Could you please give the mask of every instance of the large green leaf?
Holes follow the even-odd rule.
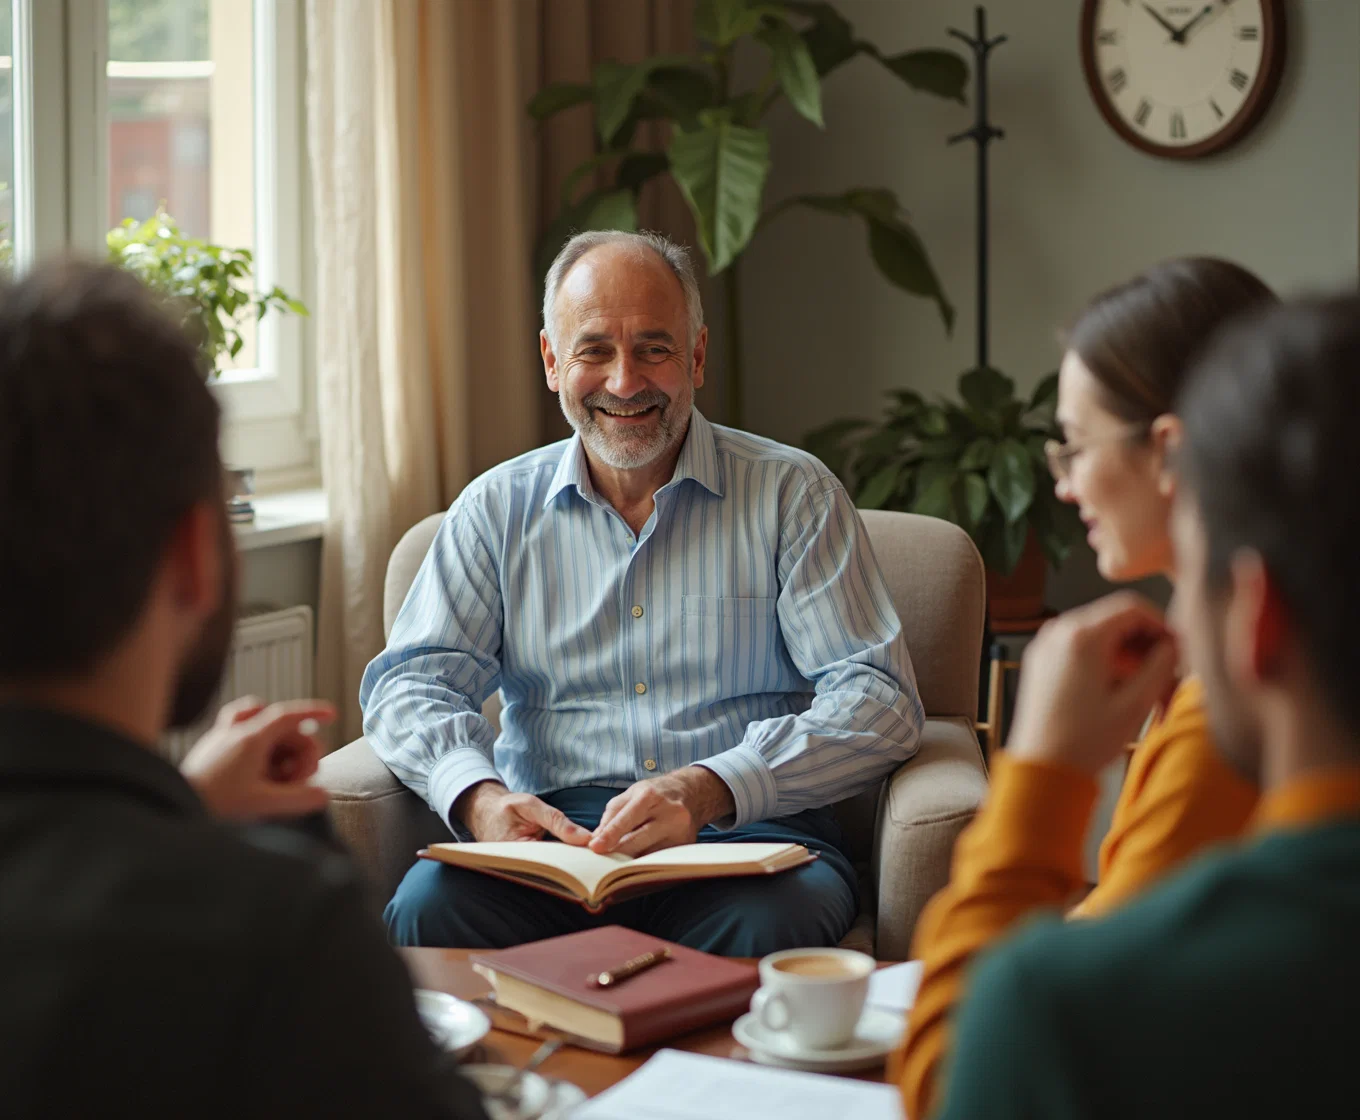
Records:
[[[962,471],[984,471],[989,468],[995,451],[995,444],[990,438],[982,437],[971,442],[960,457],[958,466]]]
[[[962,480],[965,511],[968,519],[968,527],[970,532],[981,523],[991,499],[989,486],[982,475],[973,471],[968,471],[963,474]]]
[[[652,74],[658,70],[684,67],[691,62],[685,55],[660,55],[635,64],[624,64],[610,59],[597,62],[593,71],[593,96],[596,113],[596,126],[599,139],[608,147],[617,147],[613,140],[629,119],[636,98],[645,89]]]
[[[757,37],[771,50],[774,71],[780,85],[790,102],[801,115],[818,126],[823,128],[823,120],[820,81],[813,59],[805,40],[785,22],[778,20],[766,21]]]
[[[818,75],[823,76],[864,50],[864,45],[855,40],[853,29],[847,20],[829,3],[786,0],[785,7],[790,11],[811,18],[814,23],[801,33]]]
[[[958,475],[954,472],[940,472],[929,478],[923,476],[919,481],[917,494],[912,503],[911,512],[952,521],[957,519],[954,503],[953,490]]]
[[[883,467],[864,484],[856,498],[856,505],[861,508],[870,509],[880,508],[896,491],[903,466],[900,462],[895,462]]]
[[[765,6],[752,4],[747,0],[698,0],[694,13],[694,29],[697,37],[719,48],[726,48],[742,36],[754,33],[760,25]]]
[[[1019,562],[1030,532],[1029,521],[1022,519],[1002,525],[1000,534],[1001,546],[1000,574],[1009,575],[1014,571]]]
[[[892,190],[859,188],[837,195],[800,195],[787,200],[779,206],[803,205],[828,213],[860,217],[867,226],[871,256],[882,273],[894,285],[908,292],[935,300],[947,329],[952,329],[955,314],[921,240],[907,222]]]
[[[892,56],[877,56],[884,66],[913,89],[966,103],[965,91],[969,74],[968,66],[960,56],[952,51],[928,49],[908,52]]]
[[[988,415],[1013,398],[1015,386],[1012,380],[991,367],[976,367],[959,378],[959,391],[965,403],[981,414]]]
[[[763,130],[735,125],[722,116],[708,115],[702,129],[674,134],[669,150],[672,173],[694,213],[711,274],[722,272],[744,249],[754,232],[759,216],[764,183],[769,170],[769,135]]]
[[[1056,407],[1058,392],[1059,376],[1057,372],[1053,372],[1041,379],[1034,389],[1029,405],[1030,410]]]
[[[1008,525],[1023,519],[1035,496],[1036,481],[1032,458],[1025,446],[1012,437],[1000,441],[988,473],[989,486],[1000,507]]]
[[[534,120],[541,121],[568,108],[591,101],[594,93],[593,87],[588,84],[563,82],[549,85],[539,90],[529,102],[528,113]]]

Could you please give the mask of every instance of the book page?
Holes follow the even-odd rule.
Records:
[[[462,865],[474,867],[479,863],[500,870],[523,870],[531,874],[538,868],[548,867],[560,870],[579,883],[587,899],[594,896],[601,880],[613,870],[634,862],[630,856],[618,854],[601,855],[584,848],[553,841],[510,841],[506,842],[478,842],[434,845],[430,846],[460,853]]]
[[[724,866],[736,863],[760,863],[781,854],[798,845],[779,843],[750,843],[734,842],[685,845],[661,850],[638,858],[632,862],[632,866],[656,868],[674,867],[688,868],[700,865]]]
[[[573,1112],[574,1120],[750,1120],[754,1117],[778,1117],[782,1120],[824,1120],[828,1117],[852,1117],[856,1120],[904,1120],[900,1092],[896,1086],[780,1069],[674,1050],[662,1050],[634,1073]]]

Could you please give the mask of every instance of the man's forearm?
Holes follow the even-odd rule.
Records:
[[[697,766],[689,766],[674,772],[660,780],[664,783],[673,783],[693,818],[696,832],[714,821],[732,817],[735,812],[735,800],[731,790],[723,779],[710,770]]]
[[[456,799],[450,812],[450,824],[457,822],[474,835],[479,835],[479,824],[482,818],[509,792],[507,787],[499,780],[485,779],[465,789]]]

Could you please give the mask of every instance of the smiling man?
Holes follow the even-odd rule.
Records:
[[[857,888],[830,806],[873,785],[913,753],[924,720],[901,627],[853,504],[833,474],[804,452],[712,424],[693,409],[693,392],[703,384],[708,339],[697,285],[686,251],[657,235],[592,231],[569,240],[547,275],[540,342],[546,378],[577,435],[507,463],[474,481],[451,507],[393,628],[388,649],[369,666],[362,687],[366,734],[387,765],[462,836],[485,841],[544,838],[634,855],[685,843],[771,840],[804,843],[821,855],[815,863],[770,879],[698,882],[621,903],[602,916],[536,891],[428,861],[413,866],[386,910],[391,933],[400,944],[500,947],[616,922],[710,952],[753,956],[792,946],[836,944],[858,912]],[[480,708],[498,687],[504,703],[499,740]]]

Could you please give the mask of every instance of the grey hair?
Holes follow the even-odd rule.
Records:
[[[570,238],[559,252],[548,271],[545,279],[542,312],[544,328],[553,346],[557,345],[554,328],[555,300],[563,279],[575,264],[591,250],[606,245],[624,245],[639,251],[651,251],[667,265],[680,283],[684,297],[689,331],[688,346],[693,346],[704,324],[703,310],[698,282],[690,255],[686,248],[659,233],[649,231],[633,232],[614,230],[598,230],[578,233]]]

